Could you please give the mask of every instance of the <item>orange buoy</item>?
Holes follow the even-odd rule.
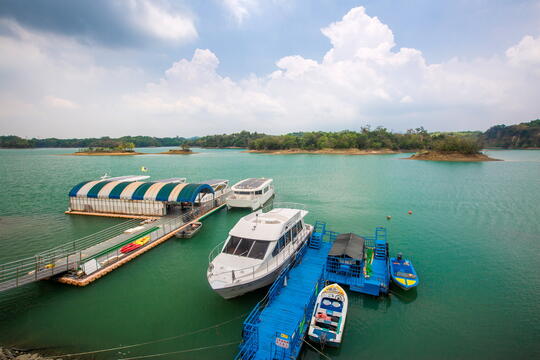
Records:
[[[408,212],[409,215],[412,215],[412,211],[410,209]]]

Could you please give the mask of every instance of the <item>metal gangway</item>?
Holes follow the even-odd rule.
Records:
[[[141,219],[132,219],[81,238],[41,252],[32,256],[0,265],[0,292],[45,279],[70,271],[78,271],[90,259],[104,258],[110,266],[112,260],[119,258],[121,246],[130,241],[134,237],[149,236],[150,239],[146,246],[170,233],[177,231],[181,226],[188,223],[210,211],[215,209],[224,204],[226,198],[223,196],[193,209],[190,212],[175,216],[166,216],[155,221],[141,226]],[[124,232],[135,227],[140,227],[138,231],[130,233]]]

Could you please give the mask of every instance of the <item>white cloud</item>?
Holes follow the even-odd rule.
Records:
[[[277,133],[302,129],[333,128],[357,128],[367,123],[384,125],[397,129],[423,125],[432,129],[471,129],[486,128],[496,122],[515,122],[524,121],[537,116],[540,106],[533,96],[540,91],[539,78],[532,82],[530,76],[538,76],[522,63],[533,64],[540,49],[540,39],[529,36],[507,51],[507,58],[498,57],[465,61],[455,58],[441,64],[428,64],[419,50],[407,48],[396,49],[393,32],[377,18],[368,16],[362,6],[351,10],[342,19],[322,29],[322,33],[329,38],[332,47],[320,62],[297,55],[285,57],[277,61],[277,70],[265,77],[254,77],[236,82],[220,76],[217,71],[219,61],[216,55],[207,50],[197,50],[191,61],[182,60],[174,64],[159,82],[150,84],[144,92],[135,97],[144,104],[144,111],[164,110],[207,119],[208,129],[218,128],[222,131],[236,130],[248,123],[249,128]],[[143,99],[153,99],[151,104]]]
[[[63,98],[52,96],[46,96],[44,99],[44,103],[48,106],[53,107],[51,108],[68,109],[77,109],[79,106],[75,103],[69,100]]]
[[[257,0],[223,0],[223,5],[230,13],[238,24],[242,24],[244,20],[250,16],[253,12],[258,10],[259,5]]]
[[[138,134],[187,136],[237,131],[242,129],[278,133],[302,130],[324,130],[357,129],[366,124],[381,125],[398,130],[422,126],[434,130],[484,129],[497,123],[514,123],[536,118],[540,112],[540,80],[539,65],[540,37],[526,36],[500,56],[466,61],[456,58],[437,64],[429,64],[418,49],[396,48],[392,30],[377,18],[368,16],[362,7],[352,9],[342,19],[320,30],[332,44],[321,62],[298,55],[286,56],[276,61],[276,69],[265,76],[251,75],[238,81],[219,74],[219,57],[210,50],[197,49],[191,59],[182,59],[172,64],[160,78],[151,77],[139,69],[99,65],[96,53],[103,55],[106,50],[86,47],[72,40],[28,31],[12,22],[3,23],[16,37],[0,35],[0,72],[7,74],[0,85],[0,133],[14,133],[32,136],[86,136]],[[50,107],[52,100],[43,101],[47,96],[69,101],[79,107],[70,111],[54,111]],[[33,133],[21,133],[21,128]]]
[[[146,32],[160,39],[182,42],[192,40],[197,38],[198,34],[192,18],[185,14],[172,11],[172,10],[165,7],[160,7],[159,3],[146,0],[131,0],[129,3],[129,14],[135,25],[140,27]]]

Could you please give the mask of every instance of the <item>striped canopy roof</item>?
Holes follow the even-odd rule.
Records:
[[[214,189],[208,184],[190,184],[174,182],[157,182],[125,181],[98,180],[94,181],[87,181],[79,183],[70,190],[69,197],[81,197],[105,199],[146,200],[170,202],[194,202],[199,193],[214,193]]]

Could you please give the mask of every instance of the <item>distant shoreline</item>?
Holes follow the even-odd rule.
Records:
[[[145,155],[149,153],[131,152],[74,152],[76,153],[64,154],[58,154],[61,155],[84,156],[124,156],[141,155]]]
[[[277,155],[307,154],[337,155],[386,155],[390,154],[411,153],[416,151],[414,150],[393,150],[389,149],[373,150],[364,150],[353,148],[348,149],[327,149],[313,150],[293,149],[271,150],[247,150],[241,152],[248,153],[255,153]]]
[[[457,162],[473,162],[496,161],[502,161],[504,160],[492,158],[484,154],[465,154],[454,152],[421,151],[423,152],[418,152],[407,158],[404,158],[404,160],[417,160],[434,161]]]

